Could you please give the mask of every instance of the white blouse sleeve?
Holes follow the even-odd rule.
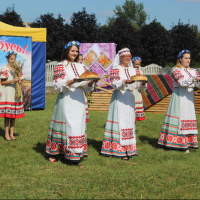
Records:
[[[115,90],[134,90],[136,86],[135,87],[135,83],[129,84],[125,84],[124,81],[126,80],[121,78],[119,73],[119,69],[112,69],[110,73],[110,79],[112,86]]]
[[[66,84],[67,82],[66,74],[64,65],[60,63],[58,63],[54,70],[54,76],[53,85],[56,91],[57,90],[59,92],[63,92],[64,87],[67,88]]]
[[[183,87],[188,87],[192,84],[193,84],[195,79],[193,78],[185,78],[184,76],[179,69],[174,69],[172,73],[172,76],[177,84]]]
[[[83,82],[78,82],[71,85],[71,88],[80,88],[86,93],[87,93],[93,90],[94,88],[94,83],[90,88],[88,85],[88,81],[81,81]]]
[[[2,68],[0,72],[0,79],[7,79],[9,75],[7,70],[4,68]]]

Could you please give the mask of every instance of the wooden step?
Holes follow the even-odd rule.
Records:
[[[104,92],[93,92],[89,98],[90,102],[89,104],[88,102],[89,108],[89,110],[100,111],[108,111],[112,95],[112,93]],[[169,103],[172,95],[170,94],[152,106],[146,109],[145,112],[150,113],[160,113],[165,114],[168,108]],[[200,114],[200,95],[195,95],[195,106],[196,114]]]

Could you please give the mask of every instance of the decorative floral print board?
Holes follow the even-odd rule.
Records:
[[[112,60],[103,52],[101,50],[100,55],[97,61],[100,66],[106,71],[110,66],[112,64]]]
[[[95,54],[95,50],[94,52],[91,48],[91,50],[89,50],[87,54],[84,56],[83,60],[83,64],[87,66],[89,69],[91,67],[96,60],[98,56],[96,52]]]

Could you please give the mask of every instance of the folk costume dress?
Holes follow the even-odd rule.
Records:
[[[60,154],[64,154],[66,159],[72,162],[79,162],[83,157],[88,155],[87,150],[87,142],[86,123],[86,119],[85,100],[83,92],[88,92],[93,89],[93,86],[88,88],[88,82],[84,81],[78,83],[74,83],[70,86],[66,86],[66,82],[75,78],[79,78],[80,75],[86,71],[83,65],[78,63],[69,63],[68,61],[64,61],[57,64],[54,71],[54,85],[55,89],[59,92],[57,98],[53,112],[50,124],[47,141],[46,148],[46,153],[53,155]]]
[[[20,118],[25,117],[24,111],[23,102],[22,98],[19,98],[15,99],[16,82],[14,82],[8,85],[2,85],[2,94],[0,100],[0,117],[13,118]],[[0,79],[6,79],[6,81],[9,81],[15,79],[15,77],[14,70],[10,70],[7,66],[3,66],[0,72]],[[23,75],[21,75],[21,79],[24,79]]]
[[[112,96],[108,113],[105,129],[102,147],[101,154],[105,156],[126,157],[131,157],[138,154],[136,145],[135,122],[135,99],[133,91],[135,88],[142,89],[145,87],[140,82],[136,82],[131,84],[124,84],[124,80],[130,79],[131,75],[136,75],[136,70],[132,67],[122,67],[120,64],[119,66],[111,70],[110,77],[111,82],[114,89],[115,89]]]
[[[198,134],[197,123],[195,112],[194,97],[194,92],[193,87],[200,87],[200,84],[195,81],[194,77],[199,77],[199,72],[195,69],[181,68],[175,68],[172,73],[173,79],[173,85],[174,89],[172,95],[164,121],[162,127],[159,139],[158,144],[162,145],[168,148],[175,149],[186,150],[190,147],[191,148],[198,148],[198,144],[197,135]]]
[[[135,116],[136,114],[135,119],[137,121],[141,121],[145,120],[145,116],[143,104],[143,100],[141,92],[142,91],[138,89],[134,89],[135,103]],[[137,69],[139,68],[135,68],[136,72],[136,75],[143,75],[143,73],[142,72]]]

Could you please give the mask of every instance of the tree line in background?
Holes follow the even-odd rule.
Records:
[[[65,44],[72,40],[76,40],[82,43],[117,43],[117,51],[125,47],[129,48],[131,51],[133,56],[138,56],[142,58],[142,65],[144,66],[153,63],[163,66],[174,66],[176,63],[178,52],[184,49],[190,50],[192,58],[191,65],[194,67],[200,67],[200,34],[196,25],[183,24],[179,20],[179,23],[171,28],[171,30],[166,30],[160,23],[155,20],[148,24],[144,23],[146,22],[147,15],[144,10],[143,3],[137,4],[132,0],[125,0],[123,7],[116,6],[115,14],[113,18],[108,18],[106,26],[98,24],[95,14],[88,14],[84,8],[77,13],[73,13],[69,24],[64,22],[65,21],[60,14],[56,17],[51,13],[41,15],[34,21],[30,23],[30,26],[34,28],[47,28],[46,59],[49,60],[55,60],[59,61]],[[4,13],[0,15],[0,21],[15,26],[23,26],[23,22],[19,14],[17,14],[13,6],[6,9]]]

